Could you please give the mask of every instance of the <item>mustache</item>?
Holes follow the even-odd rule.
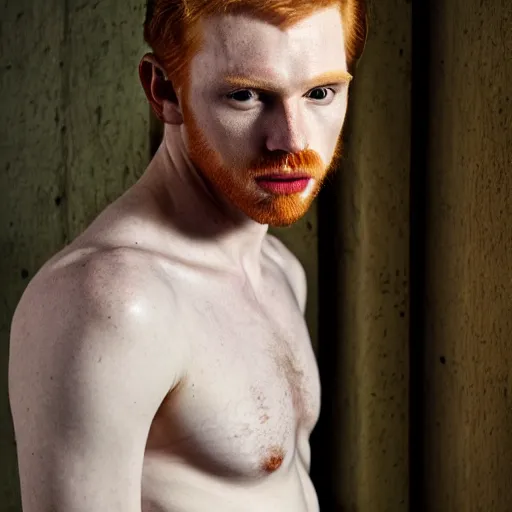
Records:
[[[258,157],[251,165],[251,171],[257,174],[261,172],[262,175],[272,172],[293,172],[298,170],[306,172],[310,171],[314,172],[324,167],[323,162],[319,154],[313,150],[307,149],[297,153],[282,154],[277,156],[271,155],[266,155]]]

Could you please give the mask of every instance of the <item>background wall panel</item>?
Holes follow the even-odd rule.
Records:
[[[345,130],[345,157],[328,196],[319,216],[320,313],[319,360],[323,381],[322,417],[314,438],[313,473],[323,496],[322,510],[374,512],[405,512],[408,508],[408,464],[409,220],[409,187],[411,112],[411,4],[405,0],[369,1],[369,37],[351,89],[348,121]]]
[[[0,287],[2,300],[0,312],[0,512],[20,511],[17,465],[7,390],[8,341],[12,313],[27,283],[45,261],[79,233],[107,203],[116,198],[144,169],[149,157],[149,112],[137,75],[138,62],[143,53],[142,32],[144,0],[114,0],[96,2],[9,0],[0,3],[0,250]]]
[[[8,512],[19,511],[19,490],[15,447],[10,418],[7,390],[8,336],[12,313],[24,287],[39,265],[53,250],[65,241],[66,223],[62,210],[54,203],[65,175],[65,169],[61,125],[63,117],[61,52],[65,13],[60,0],[37,2],[23,0],[15,2],[2,2],[0,9],[0,119],[0,189],[2,196],[0,203],[0,288],[3,292],[0,312],[0,510]]]
[[[140,176],[149,161],[149,108],[138,77],[138,63],[145,50],[142,39],[142,28],[145,12],[145,2],[140,0],[113,0],[98,2],[85,2],[81,0],[67,0],[67,28],[65,70],[68,82],[66,92],[68,96],[66,118],[68,128],[66,141],[68,164],[66,191],[69,228],[72,238],[82,231],[105,205],[111,202]]]
[[[507,0],[493,0],[483,3],[478,0],[432,0],[431,5],[431,37],[428,196],[426,245],[425,358],[426,391],[425,418],[425,504],[428,511],[506,512],[512,509],[512,374],[511,318],[512,302],[512,4]]]

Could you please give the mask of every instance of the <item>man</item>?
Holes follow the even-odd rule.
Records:
[[[364,44],[364,11],[361,2],[246,1],[157,0],[149,9],[145,35],[155,51],[141,60],[140,79],[155,113],[166,124],[163,142],[142,178],[107,209],[75,241],[47,262],[33,279],[18,306],[12,324],[9,379],[11,404],[16,434],[24,512],[204,512],[208,511],[317,512],[318,502],[308,474],[310,462],[309,436],[319,416],[320,390],[317,368],[303,317],[306,295],[305,275],[298,261],[277,239],[267,234],[268,225],[290,225],[306,212],[335,163],[347,106],[349,74]]]

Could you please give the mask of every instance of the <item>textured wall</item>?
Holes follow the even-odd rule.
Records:
[[[332,199],[334,208],[325,210],[319,219],[321,249],[320,256],[320,333],[319,356],[324,378],[322,418],[315,444],[317,448],[313,461],[315,479],[326,498],[322,510],[370,512],[404,512],[408,510],[408,356],[409,322],[409,196],[411,105],[411,4],[406,0],[381,0],[369,2],[370,31],[365,51],[352,86],[346,137],[345,161],[340,170]],[[330,490],[324,483],[330,479]]]
[[[17,468],[7,392],[8,338],[12,314],[26,284],[46,259],[79,233],[105,205],[119,195],[143,170],[149,156],[148,109],[137,78],[137,65],[143,50],[141,30],[144,2],[140,0],[116,0],[89,2],[70,0],[8,0],[0,4],[0,192],[0,291],[2,302],[0,320],[0,512],[20,511]]]
[[[427,241],[425,370],[427,390],[425,414],[425,500],[428,511],[505,512],[512,510],[512,211],[512,3],[508,0],[434,0],[431,9],[431,65],[430,100]]]

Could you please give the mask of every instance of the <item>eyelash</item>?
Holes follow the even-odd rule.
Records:
[[[255,92],[261,97],[270,97],[271,95],[267,93],[262,92],[262,93],[252,89],[240,89],[231,92],[226,95],[227,99],[236,101],[233,97],[235,94],[246,91]],[[308,94],[314,91],[323,89],[326,90],[330,90],[333,94],[333,99],[339,93],[336,89],[326,86],[321,87],[317,87],[311,90]],[[237,101],[237,103],[248,103],[249,99],[248,101]],[[324,100],[318,100],[320,102]]]

